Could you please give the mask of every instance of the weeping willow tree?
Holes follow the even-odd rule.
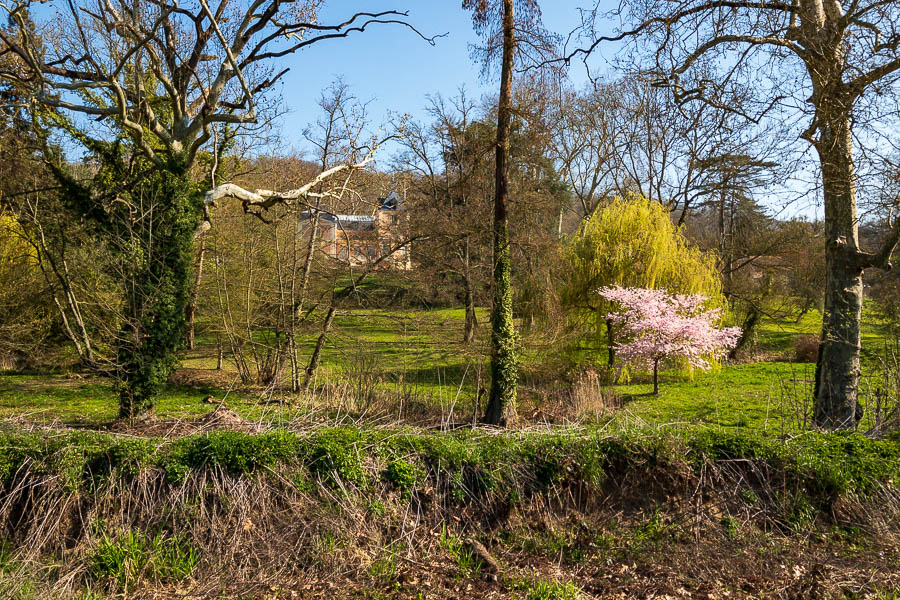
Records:
[[[609,314],[615,307],[596,292],[599,288],[610,285],[662,289],[675,293],[701,294],[711,299],[712,304],[725,306],[720,276],[716,264],[716,257],[691,245],[680,229],[671,221],[668,210],[659,203],[638,197],[616,198],[594,213],[569,240],[564,250],[566,267],[560,291],[562,304],[590,322],[600,339],[605,329],[609,365],[614,364],[616,328]]]

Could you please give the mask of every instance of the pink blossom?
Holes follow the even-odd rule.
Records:
[[[702,369],[710,368],[709,359],[722,357],[736,345],[741,332],[739,327],[718,328],[721,310],[704,310],[705,297],[697,295],[672,295],[662,290],[613,286],[601,288],[598,292],[604,298],[621,306],[622,310],[608,316],[616,323],[620,323],[629,341],[616,345],[618,353],[624,360],[654,368],[654,388],[658,389],[656,374],[659,360],[676,357],[685,357],[692,366]]]

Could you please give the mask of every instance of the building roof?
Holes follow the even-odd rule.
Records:
[[[334,223],[375,223],[375,217],[368,215],[359,215],[337,214],[330,213],[323,210],[318,213],[319,218],[322,220]],[[312,218],[312,212],[307,210],[302,212],[300,215],[300,220],[306,220]]]
[[[401,208],[404,200],[395,192],[391,191],[384,197],[379,199],[379,210],[397,210]]]
[[[375,217],[366,215],[326,214],[322,214],[322,218],[334,222],[345,223],[349,222],[368,223],[375,223]]]
[[[319,219],[340,225],[347,224],[355,224],[357,229],[367,228],[368,224],[374,227],[377,218],[373,215],[361,215],[339,214],[330,213],[323,210],[318,213]],[[404,201],[396,192],[391,191],[385,196],[378,199],[378,210],[402,210]],[[312,211],[306,210],[301,213],[300,217],[303,221],[312,217]]]

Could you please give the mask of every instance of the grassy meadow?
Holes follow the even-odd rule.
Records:
[[[272,387],[242,383],[227,353],[219,370],[214,338],[201,329],[198,342],[158,399],[153,420],[131,424],[117,421],[116,391],[108,380],[75,372],[0,373],[0,519],[16,524],[0,535],[0,599],[283,600],[298,598],[587,600],[591,598],[864,598],[895,600],[900,592],[900,500],[892,483],[900,473],[900,439],[818,433],[807,429],[814,364],[806,361],[821,315],[763,323],[746,356],[708,371],[664,370],[656,397],[647,373],[624,369],[616,386],[604,383],[605,346],[561,332],[523,328],[518,427],[506,432],[474,425],[486,397],[488,314],[481,308],[476,342],[461,343],[465,315],[461,309],[378,310],[354,308],[338,313],[310,391],[292,394],[286,373]],[[871,400],[879,381],[878,356],[887,343],[871,318],[864,333],[863,432],[877,423]],[[300,339],[302,361],[311,353],[319,332],[314,322]]]
[[[309,421],[400,423],[429,426],[471,423],[483,407],[486,396],[488,361],[488,312],[478,309],[478,336],[474,343],[461,343],[465,315],[462,309],[400,310],[352,309],[339,312],[325,345],[319,370],[309,392],[291,394],[286,372],[276,386],[263,387],[242,383],[226,352],[221,370],[216,370],[216,348],[212,337],[201,332],[195,349],[187,354],[180,369],[158,400],[155,414],[159,420],[192,419],[212,411],[210,396],[249,421],[271,425]],[[662,370],[660,393],[654,397],[647,373],[626,369],[615,386],[603,384],[597,374],[605,369],[606,348],[578,338],[554,342],[544,333],[522,332],[524,353],[520,370],[520,412],[525,425],[593,422],[611,426],[705,427],[760,430],[777,435],[797,431],[807,426],[814,366],[802,352],[819,331],[821,315],[813,310],[797,320],[764,320],[746,357],[735,364],[718,365],[709,371]],[[116,416],[116,394],[108,380],[73,373],[31,374],[0,372],[0,417],[39,423],[55,422],[78,427],[90,427],[112,422]],[[872,318],[867,324],[864,336],[865,363],[861,393],[864,405],[878,381],[877,358],[886,344]],[[305,361],[315,345],[318,325],[312,325],[300,341],[300,361]],[[868,410],[863,430],[874,416]]]

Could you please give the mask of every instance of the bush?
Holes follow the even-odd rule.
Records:
[[[346,482],[358,485],[365,485],[368,479],[363,467],[359,449],[360,431],[346,428],[327,430],[315,436],[311,443],[307,459],[308,467],[312,473],[319,476],[333,487],[339,487],[339,482]]]
[[[279,431],[257,435],[249,435],[233,431],[217,431],[204,436],[184,439],[174,444],[173,452],[168,456],[165,462],[168,472],[175,474],[183,472],[188,468],[199,468],[205,466],[222,467],[232,474],[237,475],[244,474],[264,466],[272,466],[279,462],[297,458],[300,450],[300,439],[295,435],[287,432]]]
[[[793,341],[794,357],[795,362],[817,363],[820,340],[818,335],[812,334],[795,337]]]
[[[384,478],[402,493],[400,494],[405,498],[409,498],[413,490],[424,481],[426,474],[424,470],[413,464],[403,460],[393,460],[388,463],[384,473]]]

